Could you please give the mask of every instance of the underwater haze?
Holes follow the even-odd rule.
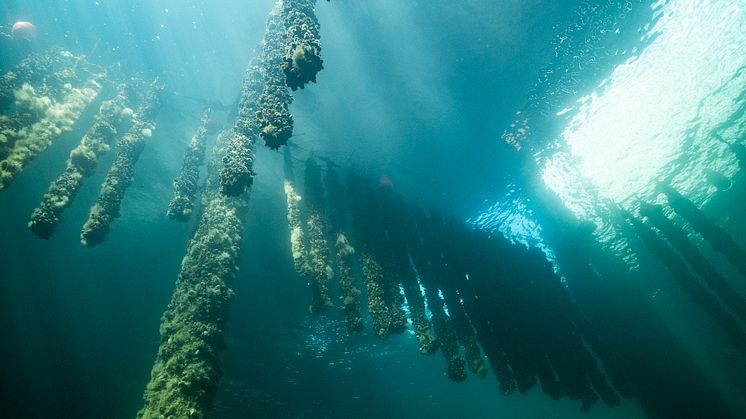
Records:
[[[3,0],[0,11],[0,418],[746,418],[746,222],[740,220],[746,209],[746,3],[738,0],[461,0],[220,0]]]

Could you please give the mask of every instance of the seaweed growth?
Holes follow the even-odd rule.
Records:
[[[361,291],[357,285],[356,277],[353,270],[356,262],[356,251],[348,239],[347,216],[347,211],[345,207],[345,191],[338,173],[333,167],[329,167],[324,178],[324,184],[327,194],[328,217],[331,235],[335,243],[335,257],[334,262],[337,266],[340,292],[340,299],[345,315],[346,330],[351,334],[359,333],[363,330],[364,324],[361,309]]]
[[[224,330],[227,319],[228,304],[233,298],[231,284],[238,272],[238,259],[247,204],[246,194],[239,197],[227,197],[221,193],[217,172],[227,138],[234,134],[229,130],[220,135],[212,160],[205,191],[202,198],[203,211],[182,263],[173,296],[161,322],[161,341],[148,385],[144,394],[144,406],[137,416],[142,419],[171,418],[204,418],[210,406],[220,378],[219,353],[224,347]]]
[[[228,196],[237,196],[243,193],[252,185],[253,181],[254,173],[252,169],[255,156],[251,148],[253,143],[252,138],[247,136],[236,130],[234,130],[231,137],[228,141],[228,147],[222,161],[223,165],[220,175],[220,179],[223,186],[223,193]]]
[[[40,238],[49,239],[54,233],[61,219],[62,214],[73,202],[85,178],[90,177],[96,169],[98,158],[109,150],[115,140],[119,127],[126,118],[132,115],[132,111],[127,105],[128,99],[124,85],[120,85],[115,97],[103,102],[93,124],[82,138],[79,145],[71,151],[65,170],[58,178],[51,183],[40,204],[32,213],[28,226],[31,231]]]
[[[34,53],[23,59],[15,66],[0,77],[0,110],[5,110],[12,105],[16,98],[15,92],[25,84],[29,84],[35,88],[39,95],[59,99],[63,96],[63,90],[66,83],[78,83],[83,73],[90,73],[93,69],[82,56],[77,56],[60,48],[53,48],[39,53]]]
[[[259,106],[257,114],[260,127],[260,134],[269,148],[276,149],[286,144],[292,135],[293,127],[293,119],[289,109],[292,99],[282,68],[285,52],[287,33],[284,17],[285,7],[283,1],[279,1],[269,16],[263,44],[263,55],[262,70],[264,87],[259,100]]]
[[[82,57],[74,55],[67,51],[55,48],[39,53],[35,53],[26,58],[0,78],[0,156],[0,160],[8,159],[11,152],[20,153],[24,156],[15,155],[15,161],[6,163],[7,169],[10,173],[5,176],[13,178],[26,162],[24,159],[31,159],[46,148],[44,144],[48,143],[59,128],[60,133],[69,129],[69,119],[76,120],[79,115],[70,102],[66,107],[63,103],[73,90],[73,86],[79,86],[84,80],[98,80],[100,76],[99,71],[91,65]],[[29,139],[30,134],[46,135],[47,140],[40,138],[38,142]],[[18,140],[25,140],[25,144],[13,149]],[[51,137],[45,133],[45,129],[53,131]],[[27,150],[29,147],[37,148],[39,152]],[[99,87],[93,84],[91,87],[98,91]],[[33,124],[44,121],[40,126]],[[84,94],[92,93],[86,90]],[[6,180],[3,187],[7,186]]]
[[[372,321],[373,330],[378,337],[382,339],[388,337],[391,323],[385,298],[383,286],[383,272],[382,268],[376,259],[369,253],[363,252],[360,257],[361,263],[362,278],[365,285],[368,307],[368,311]]]
[[[208,108],[203,115],[198,128],[187,147],[182,165],[181,171],[177,177],[173,182],[173,197],[168,205],[167,216],[172,219],[184,222],[188,221],[194,209],[197,196],[199,177],[199,170],[204,160],[205,154],[207,130],[206,126],[209,121],[211,110]]]
[[[335,251],[336,249],[336,257],[335,262],[337,265],[339,273],[339,283],[341,294],[340,298],[345,316],[346,326],[348,333],[353,334],[362,331],[363,327],[363,319],[360,310],[360,298],[361,292],[356,286],[355,278],[352,267],[354,263],[355,250],[350,244],[344,232],[339,232],[336,236]]]
[[[0,77],[0,109],[6,109],[15,101],[15,91],[20,88],[24,84],[36,84],[42,81],[45,76],[53,72],[53,57],[48,52],[44,54],[33,54],[25,58],[13,68]]]
[[[236,131],[228,147],[220,177],[224,194],[235,197],[250,187],[254,174],[249,169],[253,164],[254,155],[248,152],[248,144],[253,142],[256,136],[260,136],[269,148],[275,150],[286,144],[293,134],[294,121],[289,108],[293,99],[288,87],[295,90],[311,81],[315,81],[316,73],[323,68],[320,56],[320,44],[318,39],[319,25],[316,19],[313,2],[309,0],[278,0],[268,16],[262,47],[252,71],[244,80],[244,92],[250,92],[250,96],[245,94],[239,106],[239,120]]]
[[[304,236],[300,214],[300,208],[299,204],[302,198],[295,190],[295,184],[287,178],[284,183],[284,188],[287,204],[287,217],[290,234],[290,238],[291,252],[295,270],[301,275],[307,275],[309,270],[306,258],[308,253],[305,243]]]
[[[245,161],[247,172],[253,174],[253,161],[254,137],[246,135],[254,123],[253,114],[247,109],[255,109],[258,87],[256,66],[252,63],[247,66],[239,112],[233,127],[219,134],[208,165],[208,175],[202,195],[202,213],[187,249],[171,301],[161,320],[161,341],[148,385],[144,394],[144,406],[138,414],[138,418],[146,419],[175,418],[204,418],[211,405],[220,378],[219,353],[224,347],[224,330],[227,319],[228,305],[234,296],[231,285],[239,270],[239,254],[243,231],[243,223],[247,213],[248,193],[242,193],[237,196],[226,196],[224,176],[226,157],[236,146],[236,138],[241,139],[243,151],[252,158]],[[250,188],[250,182],[243,187]]]
[[[307,165],[306,176],[306,184],[308,215],[304,222],[299,205],[302,198],[296,191],[295,183],[292,169],[290,152],[286,148],[285,155],[285,189],[288,211],[287,216],[290,232],[291,248],[295,269],[301,277],[308,279],[310,288],[312,292],[312,302],[308,309],[312,312],[320,312],[325,311],[333,305],[329,294],[328,285],[333,276],[333,270],[329,262],[329,255],[330,251],[326,237],[328,227],[325,215],[322,211],[320,204],[321,197],[314,195],[312,191],[319,192],[321,180],[317,168],[312,165]],[[309,181],[312,186],[308,187]]]
[[[151,137],[155,126],[155,119],[160,111],[162,86],[157,80],[152,83],[141,105],[133,117],[132,125],[125,136],[118,144],[116,158],[105,179],[96,202],[91,208],[87,219],[81,231],[81,241],[85,246],[93,247],[103,242],[110,229],[110,225],[119,215],[120,206],[127,188],[133,182],[135,165],[146,144],[147,139]]]
[[[244,78],[242,98],[239,105],[239,114],[225,148],[219,175],[219,179],[223,193],[229,196],[239,196],[252,185],[254,173],[253,168],[254,158],[253,145],[258,133],[259,125],[257,114],[259,95],[262,90],[263,82],[263,76],[256,61],[262,61],[257,58],[247,67]]]
[[[306,222],[307,234],[309,241],[309,247],[308,260],[312,282],[312,288],[314,296],[314,302],[311,308],[312,312],[324,311],[331,307],[332,303],[329,293],[329,283],[334,276],[329,256],[331,251],[326,237],[328,230],[328,216],[325,210],[321,173],[320,167],[310,158],[306,163],[304,180],[306,195],[306,204],[308,215]]]
[[[7,141],[12,136],[4,135],[6,144],[12,144],[8,150],[4,160],[0,161],[0,190],[7,188],[12,181],[20,174],[26,165],[49,147],[54,139],[64,132],[69,132],[86,107],[95,99],[102,87],[95,78],[88,81],[80,88],[73,87],[70,83],[64,86],[65,96],[61,102],[57,103],[47,96],[39,96],[35,89],[28,84],[24,84],[20,90],[16,92],[17,101],[30,105],[29,111],[41,116],[38,121],[29,126],[21,127],[13,136],[15,141]]]
[[[598,364],[598,346],[590,347],[587,342],[597,342],[585,326],[584,319],[543,254],[535,249],[527,249],[467,228],[458,222],[432,214],[428,215],[398,199],[390,188],[374,186],[355,173],[349,173],[344,187],[332,166],[328,168],[323,190],[317,181],[321,176],[314,162],[309,162],[305,176],[304,200],[300,200],[294,188],[287,188],[291,230],[291,246],[299,273],[309,268],[305,245],[296,232],[304,233],[300,220],[303,208],[311,214],[326,192],[328,207],[320,212],[329,227],[328,236],[336,238],[337,257],[332,260],[340,274],[340,293],[348,333],[358,333],[364,325],[360,306],[367,306],[372,333],[382,339],[411,327],[421,354],[430,355],[440,349],[445,365],[445,375],[455,382],[463,382],[470,374],[484,379],[491,367],[503,395],[527,392],[539,383],[546,394],[555,399],[565,397],[579,401],[584,411],[599,400],[611,406],[619,404],[620,397],[612,380]],[[628,392],[624,382],[614,381],[623,391]],[[358,280],[363,285],[364,294],[356,290]],[[354,265],[359,265],[359,278],[355,273]],[[496,262],[496,257],[511,264]],[[348,220],[351,234],[346,233]]]
[[[320,55],[319,24],[315,16],[314,3],[310,0],[286,0],[278,2],[268,18],[263,45],[264,58],[262,68],[264,79],[264,88],[259,101],[258,117],[260,128],[260,134],[269,148],[276,149],[286,144],[293,132],[293,119],[288,108],[293,101],[288,87],[294,91],[305,86],[310,81],[316,82],[316,75],[323,67]]]
[[[395,276],[389,263],[387,245],[387,234],[384,223],[382,203],[378,191],[368,189],[363,179],[351,172],[347,178],[352,230],[354,234],[356,246],[360,251],[362,277],[367,293],[368,309],[372,319],[375,333],[382,340],[392,333],[401,333],[406,329],[407,319],[403,306],[404,302],[399,280]]]
[[[314,1],[310,0],[286,0],[284,4],[285,10],[285,24],[287,28],[287,41],[282,66],[286,79],[286,84],[294,91],[299,88],[303,89],[308,82],[316,82],[316,74],[323,69],[323,61],[320,56],[321,48],[319,33],[320,26],[315,16]]]

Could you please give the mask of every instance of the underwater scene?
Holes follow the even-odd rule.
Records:
[[[0,12],[0,418],[192,419],[201,418],[454,418],[715,419],[746,418],[746,95],[746,2],[739,0],[126,0],[2,0]]]

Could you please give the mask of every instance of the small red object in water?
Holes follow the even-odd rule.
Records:
[[[35,26],[31,23],[26,21],[18,21],[12,26],[11,35],[16,39],[20,39],[28,41],[35,41],[37,37],[37,30]]]

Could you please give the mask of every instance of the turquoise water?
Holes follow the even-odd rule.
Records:
[[[383,417],[722,418],[746,416],[746,239],[743,205],[746,122],[746,6],[737,1],[680,0],[660,1],[439,1],[315,2],[324,63],[316,82],[294,92],[279,84],[292,98],[293,137],[278,151],[265,147],[259,97],[273,81],[271,59],[258,54],[275,1],[10,1],[0,4],[0,72],[11,74],[24,57],[56,49],[54,70],[35,67],[43,77],[9,89],[8,103],[0,101],[3,118],[17,118],[27,107],[37,113],[12,128],[37,127],[15,144],[49,141],[19,168],[2,165],[0,200],[0,384],[0,416],[17,418],[162,417],[157,403],[183,406],[171,417],[374,418]],[[68,203],[53,234],[43,241],[26,226],[49,186],[68,166],[67,159],[122,83],[129,85],[118,134]],[[127,148],[125,138],[144,143],[107,234],[95,247],[81,244],[81,231],[101,193]],[[197,170],[195,210],[185,223],[166,216],[186,150],[207,107],[213,107],[205,132],[205,162]],[[253,183],[234,198],[225,190],[225,168],[250,152],[230,154],[239,130],[254,139]],[[336,246],[343,231],[354,248],[351,279],[360,294],[347,294]],[[168,365],[174,400],[152,384],[143,403],[143,393],[162,362]],[[376,292],[386,301],[386,317],[402,313],[405,327],[380,328]],[[141,106],[156,77],[162,90],[151,119]],[[39,34],[31,41],[11,32],[15,21],[32,21]],[[420,312],[440,350],[423,356],[423,338]],[[288,184],[298,195],[299,224],[294,224]],[[338,173],[344,186],[336,193],[327,174]],[[357,303],[363,329],[350,331]],[[9,161],[26,152],[2,149],[0,157]],[[373,280],[371,260],[378,261],[384,275]],[[473,347],[484,366],[469,369]],[[86,57],[69,71],[71,57]]]

